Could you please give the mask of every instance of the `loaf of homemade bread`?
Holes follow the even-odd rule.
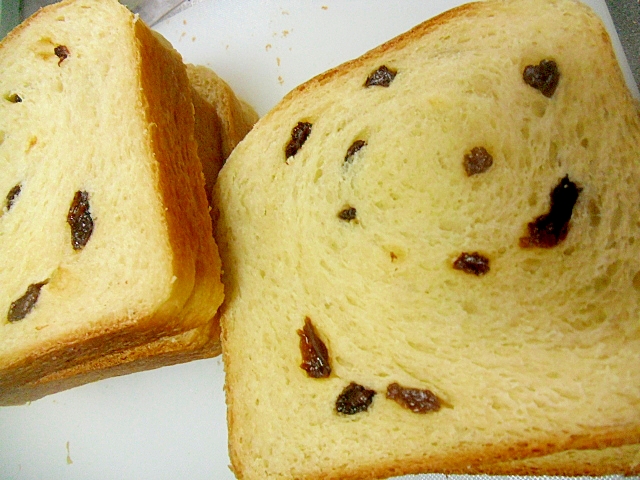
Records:
[[[0,404],[20,403],[65,388],[105,377],[219,353],[219,324],[216,313],[223,297],[219,257],[213,236],[194,124],[194,103],[206,107],[208,91],[191,86],[182,59],[172,47],[116,1],[68,0],[39,11],[0,42],[1,87],[0,118],[0,191],[4,192],[0,224],[2,303],[4,319],[0,324]],[[202,151],[204,163],[219,160]],[[218,129],[212,131],[220,140],[219,157],[224,138]],[[200,138],[208,133],[200,128]]]
[[[625,84],[604,27],[589,7],[572,0],[490,0],[461,6],[424,23],[355,60],[319,76],[295,89],[258,122],[225,163],[213,193],[226,293],[221,316],[232,468],[239,479],[291,478],[317,479],[378,478],[414,472],[585,474],[588,461],[596,474],[637,472],[637,447],[640,437],[640,281],[640,114]]]

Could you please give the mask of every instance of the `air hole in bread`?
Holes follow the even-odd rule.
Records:
[[[326,378],[330,376],[331,372],[330,360],[328,350],[325,344],[320,337],[310,318],[306,316],[303,328],[297,331],[300,338],[300,348],[303,360],[299,367],[307,372],[307,375],[312,378]]]
[[[549,144],[549,154],[548,152],[550,162],[552,163],[556,163],[556,161],[560,167],[561,162],[558,156],[558,146],[556,142],[552,141]]]
[[[474,301],[470,300],[463,300],[460,304],[462,308],[467,314],[472,315],[478,313],[478,306]]]
[[[581,331],[596,327],[606,321],[608,316],[606,312],[601,309],[598,305],[592,303],[588,304],[575,315],[571,320],[570,325],[574,330]]]
[[[598,204],[594,199],[590,199],[587,205],[587,209],[589,216],[589,222],[591,227],[596,227],[600,225],[601,219],[601,212],[600,208]]]
[[[29,139],[29,141],[25,150],[25,152],[29,152],[37,143],[38,142],[38,138],[35,136],[31,136]]]
[[[38,56],[44,60],[48,60],[55,56],[54,49],[56,45],[51,38],[47,37],[43,37],[34,43],[33,48],[34,53]]]
[[[67,221],[71,229],[71,242],[74,250],[80,250],[84,248],[88,242],[93,232],[94,224],[90,211],[89,198],[89,194],[85,191],[76,191],[67,216]]]
[[[16,322],[25,318],[34,308],[38,300],[42,287],[48,283],[48,279],[42,282],[29,285],[25,293],[18,299],[11,303],[7,316],[7,320],[12,323]]]
[[[335,360],[335,364],[339,365],[345,368],[353,368],[354,366],[352,362],[340,356],[336,356],[334,360]]]
[[[397,74],[397,70],[391,69],[384,65],[382,65],[379,67],[368,76],[364,84],[365,87],[379,86],[382,87],[389,87],[395,78]]]
[[[567,174],[550,193],[550,205],[549,212],[538,217],[527,225],[527,236],[520,238],[519,245],[523,248],[529,248],[533,247],[548,248],[554,247],[564,240],[568,234],[569,224],[573,210],[582,189],[569,179]]]
[[[540,118],[544,117],[545,113],[546,113],[549,102],[544,99],[544,98],[539,101],[533,102],[531,106],[531,110],[534,115],[539,118]]]
[[[336,411],[341,414],[348,415],[353,415],[362,412],[367,411],[373,400],[376,392],[352,381],[348,386],[346,386],[336,400]]]
[[[395,382],[387,386],[386,398],[393,400],[401,406],[415,413],[423,414],[440,410],[441,406],[441,401],[434,393],[427,389],[420,389],[404,387]]]
[[[312,124],[308,122],[298,122],[296,126],[292,128],[291,134],[291,138],[289,142],[285,148],[285,160],[287,160],[295,155],[302,147],[307,140],[311,133],[312,129]]]
[[[520,262],[520,268],[524,271],[528,273],[535,273],[539,269],[542,264],[542,259],[538,258],[528,258]]]

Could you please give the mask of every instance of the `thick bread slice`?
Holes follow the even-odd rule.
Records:
[[[640,320],[640,187],[640,115],[625,85],[604,27],[589,8],[573,0],[504,0],[468,4],[437,17],[361,57],[301,85],[258,122],[224,165],[213,195],[219,210],[217,237],[224,268],[226,295],[222,309],[223,353],[226,372],[230,454],[238,478],[375,478],[417,472],[492,472],[494,464],[573,450],[591,450],[596,460],[602,449],[640,443]],[[303,336],[321,352],[312,333],[301,334],[307,317],[326,346],[332,369],[328,378],[312,378],[301,368]],[[387,388],[395,382],[428,400],[427,390],[438,397],[439,410],[419,415],[386,397]],[[558,455],[543,466],[554,473],[577,474],[584,470]],[[554,93],[530,77],[552,70],[555,61],[560,77]],[[368,407],[366,391],[338,403],[338,397],[352,381],[376,393]],[[464,156],[481,146],[492,156],[492,166],[482,154],[468,163],[482,172],[468,176]],[[628,473],[629,463],[608,461],[599,472]],[[364,86],[373,71],[378,82],[389,86]]]
[[[12,390],[10,403],[21,403],[66,389],[107,378],[189,361],[217,356],[221,353],[219,316],[215,315],[209,323],[179,334],[166,336],[153,341],[96,358],[50,374]],[[257,120],[257,115],[251,106],[237,98],[228,85],[209,68],[187,64],[187,73],[191,84],[195,115],[195,136],[198,146],[198,152],[205,174],[205,184],[213,185],[220,169],[228,155],[223,145],[233,149]],[[188,303],[197,309],[203,300],[192,298]],[[201,260],[199,257],[196,261],[196,276],[207,269],[197,266]],[[211,191],[207,188],[208,197]]]
[[[258,119],[258,115],[248,103],[239,99],[229,85],[210,69],[204,66],[187,64],[187,72],[192,88],[192,95],[196,114],[195,121],[195,135],[198,146],[198,152],[202,162],[207,198],[211,204],[211,193],[219,172],[228,156],[235,147],[247,134]]]
[[[194,137],[194,112],[186,70],[179,55],[116,1],[69,0],[41,10],[7,36],[0,45],[2,103],[0,159],[3,163],[0,188],[6,195],[19,185],[19,194],[6,203],[0,222],[2,302],[2,310],[9,313],[11,304],[22,298],[21,320],[6,312],[0,325],[0,402],[13,403],[13,390],[64,369],[197,328],[208,329],[223,296],[217,248],[213,240],[201,166]],[[94,226],[75,247],[72,243],[72,231],[83,232],[66,219],[77,192],[86,192],[89,213],[79,219]],[[32,284],[40,290],[25,308],[24,295]]]

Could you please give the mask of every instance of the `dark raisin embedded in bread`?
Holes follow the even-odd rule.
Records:
[[[319,337],[315,328],[312,323],[310,318],[306,316],[303,329],[296,331],[300,337],[300,348],[303,360],[301,368],[306,371],[308,376],[314,378],[325,378],[330,376],[331,370],[329,355],[327,347]]]
[[[374,86],[389,87],[392,82],[397,74],[397,70],[390,69],[384,65],[382,65],[368,76],[365,82],[364,86],[369,87]]]
[[[14,94],[10,94],[5,97],[6,99],[7,100],[12,103],[20,103],[22,102],[22,98],[16,93],[12,93]]]
[[[70,52],[68,48],[64,45],[59,45],[54,48],[54,52],[57,57],[59,58],[58,65],[60,65],[70,54]]]
[[[90,213],[89,196],[86,191],[77,191],[74,196],[72,203],[67,216],[67,221],[71,228],[72,244],[74,250],[80,250],[86,245],[90,238],[93,231],[94,225],[93,220]]]
[[[352,207],[347,207],[345,208],[339,212],[338,217],[341,219],[346,221],[350,221],[355,220],[357,216],[357,212],[356,208]]]
[[[376,393],[375,391],[366,388],[352,381],[348,386],[343,389],[336,402],[336,412],[347,415],[353,415],[367,410],[371,404]]]
[[[470,176],[486,172],[493,164],[493,156],[483,147],[474,147],[469,153],[465,154],[463,164],[466,174]]]
[[[471,274],[478,276],[488,273],[490,269],[489,263],[489,259],[485,256],[477,252],[470,253],[462,252],[453,263],[453,268]]]
[[[363,140],[355,140],[349,148],[345,156],[344,161],[347,165],[353,162],[354,157],[367,143]]]
[[[441,407],[441,401],[434,393],[427,389],[406,388],[394,382],[387,387],[386,397],[393,400],[403,407],[408,409],[415,413],[423,413],[438,411]]]
[[[538,90],[544,95],[549,98],[552,97],[559,83],[560,74],[556,62],[552,60],[543,60],[537,65],[530,65],[526,67],[523,72],[523,78],[525,83]]]
[[[17,184],[10,190],[6,197],[5,202],[5,206],[6,212],[10,210],[14,204],[21,191],[21,185]]]
[[[524,248],[536,247],[549,248],[556,246],[566,238],[569,228],[569,224],[573,210],[582,189],[569,179],[567,174],[552,191],[550,195],[550,208],[549,212],[538,217],[527,225],[528,235],[520,239],[519,245]]]
[[[298,122],[298,124],[292,129],[290,142],[287,145],[285,149],[285,159],[292,157],[296,154],[306,141],[311,133],[312,128],[312,124],[308,122]]]
[[[28,315],[37,303],[40,293],[42,287],[48,283],[46,279],[44,282],[37,283],[29,285],[24,295],[15,301],[11,303],[7,317],[8,321],[12,323],[23,319]]]

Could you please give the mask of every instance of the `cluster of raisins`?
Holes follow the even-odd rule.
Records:
[[[536,247],[549,248],[558,244],[566,237],[573,209],[581,189],[569,179],[567,174],[551,191],[549,212],[540,216],[528,225],[528,234],[520,239],[519,244],[522,248]],[[332,372],[328,349],[308,317],[306,317],[304,327],[298,331],[303,362],[300,366],[312,378],[328,378]],[[429,390],[404,387],[394,382],[388,386],[386,396],[412,412],[423,413],[440,410],[443,402]],[[542,60],[539,65],[526,67],[522,75],[525,83],[538,90],[548,98],[552,97],[557,87],[560,76],[556,62],[549,60]],[[335,409],[340,414],[351,415],[368,410],[377,392],[352,381],[345,387],[336,400]],[[484,146],[476,146],[463,156],[462,166],[469,177],[487,172],[493,166],[494,158]],[[462,252],[452,264],[454,269],[477,276],[486,275],[490,270],[490,261],[487,256],[478,252]],[[285,158],[287,162],[298,153],[312,133],[312,123],[300,121],[291,131],[291,139],[285,148]],[[389,87],[397,75],[397,71],[382,65],[367,77],[363,87]],[[368,144],[359,138],[350,146],[344,158],[345,167],[352,163],[356,154]],[[337,215],[342,220],[348,222],[357,221],[357,209],[348,204]]]
[[[317,379],[330,377],[332,370],[328,349],[320,337],[310,318],[306,316],[303,328],[297,331],[300,338],[300,348],[302,359],[300,366],[306,373],[308,377]],[[439,410],[441,406],[441,400],[429,390],[424,389],[406,388],[394,382],[387,387],[386,398],[393,400],[403,407],[415,413],[425,413]],[[347,416],[366,411],[372,403],[377,392],[351,381],[343,390],[337,398],[335,405],[336,412]]]
[[[566,175],[552,190],[550,196],[550,208],[549,212],[538,217],[527,225],[528,235],[519,239],[519,246],[523,248],[537,247],[542,248],[550,248],[556,246],[566,238],[572,213],[581,189]],[[537,65],[527,65],[523,72],[523,79],[526,84],[538,90],[548,98],[552,97],[559,83],[560,75],[556,62],[544,59]],[[479,276],[489,272],[489,258],[477,252],[471,253],[462,252],[453,264],[453,268]],[[493,158],[484,147],[476,147],[464,156],[463,165],[468,176],[474,175],[485,172],[493,165]]]

